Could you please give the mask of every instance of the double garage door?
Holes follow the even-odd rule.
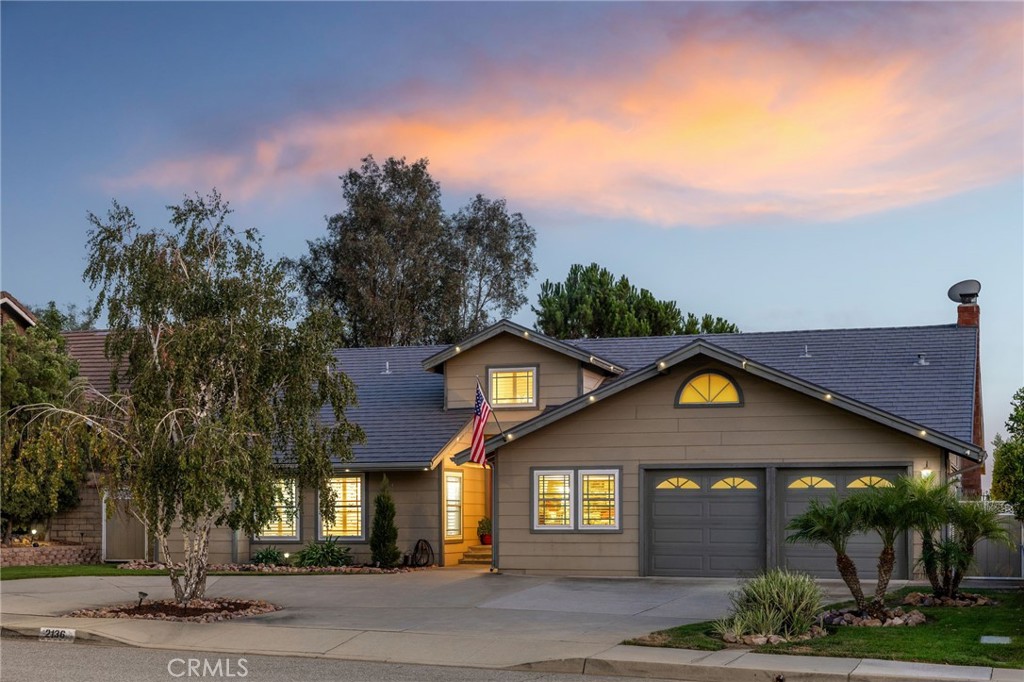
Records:
[[[679,469],[647,470],[645,477],[646,572],[650,575],[678,576],[733,577],[754,574],[768,566],[779,565],[826,578],[838,578],[834,553],[829,547],[785,542],[787,523],[805,509],[810,499],[825,497],[832,492],[842,497],[865,487],[884,485],[906,471],[901,468],[842,469],[822,468]],[[875,533],[868,533],[853,536],[847,548],[862,577],[873,577],[881,545]],[[906,538],[898,542],[895,578],[907,577]]]

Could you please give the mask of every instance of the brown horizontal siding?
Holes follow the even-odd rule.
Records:
[[[675,399],[681,383],[698,369],[723,369],[697,358],[669,372],[606,399],[499,449],[499,568],[514,572],[590,575],[636,575],[639,570],[640,465],[709,466],[832,463],[856,466],[857,462],[912,461],[917,471],[929,460],[933,469],[941,469],[941,454],[933,446],[830,405],[729,368],[728,372],[743,389],[744,406],[723,408],[676,408]],[[616,466],[622,468],[621,533],[532,532],[531,468]]]
[[[497,408],[494,412],[504,427],[519,423],[537,415],[546,407],[561,404],[579,396],[579,361],[533,343],[504,333],[453,357],[445,363],[446,389],[446,405],[448,409],[473,408],[478,377],[482,386],[487,392],[487,368],[500,367],[537,366],[537,380],[538,403],[537,410]]]

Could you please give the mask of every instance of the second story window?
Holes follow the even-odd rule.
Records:
[[[533,407],[537,406],[536,385],[536,367],[518,367],[516,368],[497,368],[488,370],[489,382],[489,402],[493,408],[520,407]]]

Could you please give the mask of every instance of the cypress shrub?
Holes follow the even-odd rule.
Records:
[[[392,568],[398,564],[401,554],[397,544],[398,530],[395,524],[395,505],[391,495],[389,482],[385,474],[382,484],[381,489],[375,498],[374,505],[374,516],[370,538],[371,562],[383,568]]]

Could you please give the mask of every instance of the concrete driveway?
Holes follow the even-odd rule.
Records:
[[[282,611],[236,623],[314,628],[436,633],[469,633],[514,636],[528,631],[533,638],[546,631],[590,640],[612,643],[657,629],[722,617],[728,609],[728,594],[738,583],[729,579],[680,579],[664,578],[608,579],[533,577],[493,574],[479,570],[450,568],[391,575],[257,576],[221,576],[208,578],[208,595],[262,598],[284,607]],[[172,596],[166,577],[133,576],[127,571],[125,576],[6,581],[2,583],[2,610],[5,614],[58,615],[79,608],[134,601],[139,591],[146,591],[152,600]],[[829,598],[843,598],[845,590],[841,583],[825,582]]]

